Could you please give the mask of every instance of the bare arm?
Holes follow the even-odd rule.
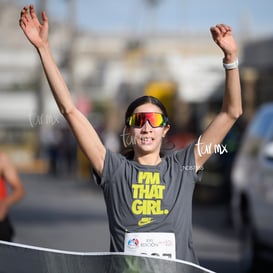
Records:
[[[0,172],[1,176],[10,187],[11,189],[10,193],[5,200],[1,201],[0,204],[0,220],[4,218],[7,213],[9,208],[13,205],[18,202],[23,198],[24,194],[24,188],[16,169],[15,168],[6,155],[2,154],[0,154]]]
[[[226,78],[225,81],[225,91],[221,111],[214,119],[208,127],[200,137],[199,140],[203,147],[206,145],[212,145],[212,147],[221,143],[226,135],[239,117],[242,113],[241,89],[240,85],[239,70],[240,69],[236,68],[234,69],[226,70],[225,73]],[[233,38],[231,28],[225,25],[217,25],[211,28],[211,33],[213,38],[216,43],[222,50],[224,54],[224,62],[228,64],[229,63],[233,63],[237,58],[237,47],[235,42]],[[196,166],[197,170],[208,160],[211,155],[211,153],[200,154],[200,146],[195,145],[195,154]]]
[[[48,41],[48,19],[45,12],[42,13],[42,23],[40,23],[36,15],[33,4],[28,7],[24,7],[21,13],[20,21],[20,25],[24,33],[28,39],[34,46],[37,50],[53,95],[61,113],[62,113],[68,122],[81,148],[90,161],[93,167],[99,175],[101,175],[106,152],[105,148],[93,127],[87,119],[75,106],[66,84],[55,62],[51,53]]]

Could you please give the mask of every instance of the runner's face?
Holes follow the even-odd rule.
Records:
[[[148,120],[147,120],[141,128],[131,127],[130,130],[131,134],[134,139],[134,147],[135,151],[136,149],[143,153],[155,152],[156,150],[159,154],[162,141],[162,138],[164,138],[166,134],[169,129],[169,125],[168,125],[164,127],[155,127],[157,128],[152,127]],[[148,113],[153,112],[158,113],[162,113],[161,109],[157,106],[153,104],[149,103],[148,103],[137,107],[134,112],[135,113],[143,113],[141,112]]]

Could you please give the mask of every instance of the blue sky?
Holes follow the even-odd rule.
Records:
[[[203,32],[208,30],[210,26],[220,23],[226,23],[232,26],[235,31],[243,31],[246,27],[246,31],[258,36],[263,35],[273,35],[273,21],[272,17],[273,7],[273,0],[230,0],[226,1],[216,0],[160,0],[156,9],[150,9],[145,0],[76,0],[75,21],[79,27],[95,31],[129,31],[142,32],[150,28],[160,31],[178,31]],[[47,10],[50,18],[62,20],[66,20],[68,12],[67,0],[47,0]],[[17,0],[19,4],[24,5],[28,1],[21,0]],[[32,0],[33,3],[37,4],[38,0]]]

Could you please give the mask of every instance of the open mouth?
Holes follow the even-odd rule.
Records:
[[[141,140],[141,144],[151,144],[153,142],[154,138],[150,137],[141,137],[140,140]]]

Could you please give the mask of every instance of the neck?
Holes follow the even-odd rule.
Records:
[[[149,165],[153,166],[157,165],[161,162],[161,158],[159,154],[147,154],[145,155],[135,155],[134,158],[135,161],[143,165]]]

